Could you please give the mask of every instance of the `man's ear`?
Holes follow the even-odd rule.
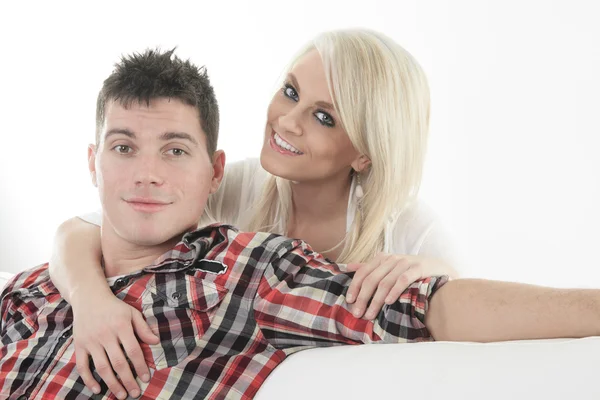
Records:
[[[220,185],[224,175],[225,164],[226,158],[225,154],[223,150],[217,150],[213,155],[213,162],[212,160],[213,168],[213,175],[211,181],[210,194],[215,193],[218,189]]]
[[[352,162],[351,166],[355,171],[360,172],[364,171],[364,170],[370,166],[371,162],[371,160],[365,155],[360,155]]]
[[[96,146],[92,144],[91,143],[88,147],[88,166],[90,173],[93,185],[97,187],[96,168],[95,164],[96,154]]]

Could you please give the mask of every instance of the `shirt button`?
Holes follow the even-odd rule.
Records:
[[[61,335],[61,339],[65,340],[65,339],[69,338],[71,334],[70,330],[69,330],[65,332]]]
[[[18,397],[17,400],[28,400],[28,396],[24,395],[22,395]]]
[[[172,299],[176,300],[176,301],[180,299],[181,295],[179,292],[174,292],[171,297],[172,297]]]
[[[308,256],[312,254],[312,253],[309,249],[305,249],[303,250],[304,254]]]
[[[120,278],[116,280],[114,286],[116,287],[114,288],[120,289],[124,287],[128,284],[128,279],[126,278]]]

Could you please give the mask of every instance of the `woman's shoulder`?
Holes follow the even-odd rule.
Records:
[[[438,216],[428,204],[422,200],[419,199],[412,202],[403,209],[398,215],[395,221],[395,229],[401,227],[408,228],[412,230],[419,230],[426,229],[439,218]]]
[[[464,255],[458,248],[454,237],[438,215],[429,205],[422,201],[416,201],[406,208],[398,217],[390,227],[391,235],[388,245],[387,252],[397,254],[418,255],[443,260],[453,266],[460,276],[464,274]]]
[[[429,205],[421,200],[415,200],[402,211],[392,223],[390,227],[392,236],[390,244],[394,253],[403,254],[421,254],[425,247],[431,247],[431,241],[433,237],[436,242],[432,247],[445,247],[444,242],[445,233],[442,233],[443,229],[439,217]]]
[[[251,157],[253,158],[246,158],[242,160],[239,160],[228,163],[226,163],[225,168],[225,174],[226,178],[233,177],[255,176],[256,175],[261,176],[266,175],[266,171],[262,167],[259,158]]]
[[[201,223],[217,221],[238,226],[244,224],[242,220],[252,205],[260,195],[263,186],[267,176],[267,172],[263,170],[258,158],[247,158],[246,159],[233,162],[226,164],[223,179],[219,188],[216,193],[212,194],[209,198],[205,215]]]
[[[236,161],[226,165],[224,179],[222,183],[222,187],[225,186],[233,188],[242,192],[248,192],[244,195],[259,193],[266,179],[268,174],[262,167],[259,158],[247,158],[243,160]]]

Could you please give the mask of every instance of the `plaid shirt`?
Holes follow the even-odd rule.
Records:
[[[272,370],[289,355],[302,349],[349,344],[407,342],[433,340],[424,324],[428,300],[448,278],[430,278],[413,283],[395,304],[385,306],[375,320],[358,319],[351,314],[344,297],[351,280],[351,274],[342,273],[338,266],[316,253],[304,242],[264,233],[241,233],[226,225],[214,225],[185,235],[176,247],[142,270],[119,279],[111,286],[115,296],[142,312],[150,327],[159,334],[160,344],[154,345],[142,344],[145,358],[151,370],[150,383],[139,380],[143,399],[252,399]],[[1,296],[0,363],[0,398],[23,399],[117,399],[101,381],[101,394],[95,395],[85,387],[77,372],[72,333],[73,318],[72,309],[51,282],[46,264],[16,275],[3,290]]]

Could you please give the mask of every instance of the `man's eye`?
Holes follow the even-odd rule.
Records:
[[[297,101],[298,97],[298,95],[296,91],[291,85],[287,84],[283,87],[283,89],[282,90],[285,96],[294,100]]]
[[[322,125],[331,127],[335,126],[335,122],[333,118],[328,114],[324,112],[320,111],[316,111],[314,115]]]
[[[130,146],[124,145],[118,145],[113,148],[117,153],[123,154],[127,154],[131,152],[132,150]]]
[[[179,157],[184,155],[187,154],[184,150],[176,148],[175,148],[167,151],[167,153],[172,155],[175,156]]]

